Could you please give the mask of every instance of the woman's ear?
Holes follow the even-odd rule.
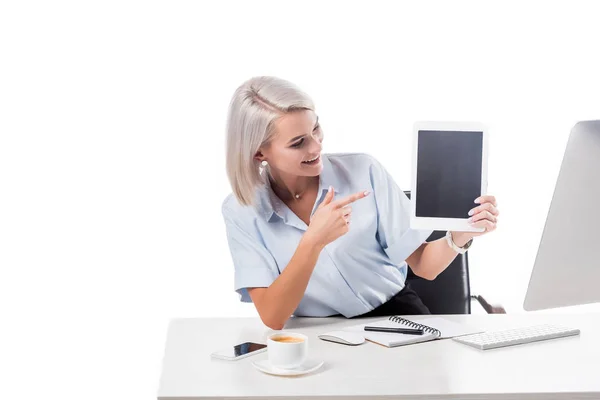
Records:
[[[260,150],[255,153],[254,159],[260,162],[265,161],[266,159],[263,153]]]

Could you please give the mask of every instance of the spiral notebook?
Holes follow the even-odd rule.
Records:
[[[359,333],[367,340],[389,347],[393,347],[439,339],[449,338],[483,332],[484,331],[475,327],[462,323],[457,323],[441,317],[429,317],[421,319],[416,322],[400,316],[392,316],[387,319],[348,327],[343,330]],[[365,331],[363,327],[368,326],[383,327],[404,327],[424,330],[424,335],[416,335],[397,333],[392,333]]]

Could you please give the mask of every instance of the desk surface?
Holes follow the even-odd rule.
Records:
[[[483,351],[447,339],[393,348],[388,348],[369,342],[353,347],[319,340],[317,334],[347,326],[381,319],[348,320],[343,318],[298,318],[290,320],[284,330],[305,333],[309,338],[309,357],[324,360],[326,365],[313,374],[295,377],[279,377],[261,373],[252,366],[252,361],[268,358],[266,352],[233,362],[210,359],[211,352],[229,345],[251,340],[266,343],[266,336],[272,332],[256,318],[227,319],[174,319],[169,327],[158,395],[158,399],[208,399],[288,398],[313,400],[329,398],[371,399],[380,397],[404,399],[443,398],[482,399],[547,399],[600,398],[600,314],[553,315],[529,313],[525,314],[442,316],[456,321],[467,323],[486,330],[501,329],[545,323],[559,324],[581,329],[579,336]]]

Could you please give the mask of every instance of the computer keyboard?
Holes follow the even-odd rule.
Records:
[[[537,325],[532,326],[503,330],[493,331],[457,337],[452,338],[456,341],[482,350],[484,350],[522,344],[576,335],[580,334],[581,330],[551,325]]]

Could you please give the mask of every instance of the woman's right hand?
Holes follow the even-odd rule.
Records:
[[[350,204],[369,195],[370,191],[359,192],[348,196],[339,200],[333,200],[334,196],[334,190],[330,186],[325,198],[311,217],[310,223],[305,235],[314,240],[317,245],[323,247],[332,242],[349,231],[349,225],[352,210]]]

